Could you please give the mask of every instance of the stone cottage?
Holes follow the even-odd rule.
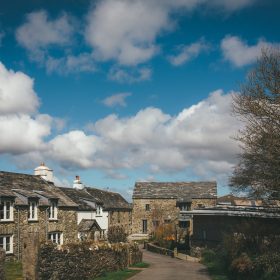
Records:
[[[192,217],[189,215],[180,215],[180,211],[189,210],[199,207],[213,206],[216,205],[217,195],[217,186],[216,182],[136,182],[133,193],[132,230],[132,234],[151,234],[159,224],[166,223],[164,224],[171,223],[192,233]]]
[[[38,232],[40,241],[50,240],[58,244],[66,243],[76,241],[78,236],[77,227],[77,211],[78,205],[62,192],[60,188],[56,187],[53,182],[49,181],[52,177],[52,171],[42,164],[42,165],[35,170],[36,175],[31,175],[7,172],[0,171],[0,247],[4,248],[7,254],[13,258],[21,258],[23,242],[23,234],[30,232]]]
[[[130,204],[118,193],[84,186],[80,180],[78,175],[74,181],[73,188],[61,188],[62,192],[73,200],[78,206],[77,214],[78,232],[80,239],[89,239],[105,238],[109,226],[116,225],[123,226],[127,233],[131,234],[131,227],[132,209]]]

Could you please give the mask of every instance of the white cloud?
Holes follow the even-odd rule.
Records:
[[[145,67],[133,67],[127,68],[115,66],[110,69],[108,76],[109,79],[121,83],[135,83],[143,81],[150,80],[152,72],[151,68]]]
[[[126,105],[126,101],[125,99],[130,96],[131,96],[131,93],[120,93],[113,95],[106,98],[101,102],[106,106],[111,107],[120,106],[125,107]]]
[[[221,42],[221,48],[223,55],[224,59],[228,61],[237,67],[241,67],[250,64],[254,63],[260,55],[261,53],[261,49],[264,48],[279,46],[280,44],[276,44],[268,42],[263,39],[259,39],[257,44],[255,45],[248,45],[248,43],[237,36],[233,36],[227,35]]]
[[[103,60],[115,59],[119,64],[126,65],[135,65],[147,61],[157,53],[157,48],[154,41],[156,36],[161,29],[168,26],[168,17],[166,12],[160,6],[152,11],[150,9],[152,4],[147,1],[131,1],[109,0],[99,1],[96,7],[88,14],[88,25],[86,31],[86,38],[88,42],[94,49],[96,59]]]
[[[34,151],[43,150],[45,147],[44,138],[50,135],[51,127],[53,120],[50,116],[38,114],[37,110],[39,106],[39,101],[34,89],[34,84],[33,79],[21,72],[15,72],[12,70],[8,70],[0,61],[0,129],[1,133],[0,142],[0,153],[17,154],[28,153]]]
[[[235,162],[235,155],[239,150],[236,142],[231,138],[240,127],[240,123],[231,116],[231,105],[232,93],[224,94],[220,89],[210,94],[208,98],[191,107],[185,109],[176,116],[171,116],[156,108],[147,108],[140,111],[135,115],[128,118],[121,118],[113,114],[91,125],[92,134],[86,135],[81,131],[70,132],[56,137],[51,143],[51,156],[66,166],[74,166],[82,168],[98,168],[112,173],[112,170],[118,174],[117,170],[140,168],[148,165],[151,173],[166,172],[177,172],[189,169],[199,176],[224,176],[225,172],[230,172]],[[73,132],[75,137],[71,136]]]
[[[169,56],[168,58],[171,64],[175,66],[178,66],[183,64],[195,58],[200,54],[203,52],[207,51],[209,49],[209,45],[202,39],[198,41],[189,45],[182,45],[178,47],[179,52],[177,53],[179,54]]]
[[[31,52],[30,55],[36,54],[41,51],[53,45],[60,46],[68,45],[71,41],[74,29],[70,17],[65,13],[56,19],[53,20],[49,19],[47,12],[44,10],[40,10],[42,11],[32,12],[26,16],[26,22],[16,30],[16,38],[20,45],[21,45]]]
[[[35,113],[39,105],[39,101],[37,96],[34,91],[33,86],[33,79],[21,72],[15,72],[12,70],[8,70],[0,61],[0,115],[3,114],[19,113],[17,114],[26,113]]]
[[[91,10],[88,15],[88,21],[85,36],[88,43],[93,49],[97,60],[115,60],[121,65],[136,65],[146,62],[156,55],[160,49],[156,41],[157,37],[164,31],[174,29],[175,23],[172,14],[177,11],[182,11],[190,12],[197,8],[202,9],[206,7],[216,8],[230,12],[243,8],[254,3],[254,0],[244,0],[230,1],[216,0],[212,1],[202,0],[175,0],[171,1],[165,0],[160,1],[154,0],[106,0],[98,2]]]
[[[89,72],[94,72],[96,69],[96,64],[91,54],[89,53],[82,53],[76,56],[72,55],[68,55],[64,57],[56,58],[51,56],[47,56],[45,64],[46,64],[46,68],[48,73],[52,73],[54,72],[58,73],[62,75],[66,75],[70,73]]]
[[[1,133],[0,142],[0,153],[20,154],[38,150],[42,150],[47,147],[42,139],[50,134],[50,128],[51,118],[46,115],[39,115],[34,119],[29,116],[25,115],[9,115],[7,116],[0,116],[0,129]]]
[[[59,161],[63,166],[67,166],[69,167],[74,166],[84,168],[88,168],[92,166],[92,157],[96,151],[98,143],[98,141],[95,136],[89,136],[85,135],[83,131],[71,131],[67,133],[57,136],[49,142],[49,156],[54,159]]]

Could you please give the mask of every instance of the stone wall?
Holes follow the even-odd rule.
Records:
[[[147,233],[152,233],[154,229],[153,221],[157,221],[164,222],[164,220],[169,220],[174,221],[177,219],[179,212],[179,208],[176,207],[176,199],[133,199],[132,224],[132,233],[142,233],[142,221],[147,219]],[[146,210],[147,203],[149,206],[149,210]]]
[[[132,211],[125,211],[122,210],[118,211],[110,211],[109,214],[109,227],[114,225],[118,225],[123,226],[127,234],[131,234],[132,222]]]
[[[41,247],[39,261],[38,265],[39,269],[39,280],[59,280],[65,279],[69,280],[84,279],[84,280],[91,279],[101,275],[105,272],[115,271],[126,268],[131,264],[137,263],[142,261],[142,254],[137,245],[121,244],[111,244],[82,243],[78,244],[63,246],[59,249],[52,244],[46,244]]]
[[[0,250],[0,279],[4,280],[5,278],[4,264],[5,262],[5,249],[4,251],[1,247]]]
[[[63,233],[63,241],[64,243],[76,241],[78,236],[77,227],[77,214],[75,210],[64,208],[58,208],[58,219],[54,221],[49,221],[48,218],[47,207],[38,207],[38,221],[28,221],[28,210],[27,206],[18,206],[14,208],[14,220],[10,222],[0,222],[0,235],[9,235],[13,237],[13,254],[7,254],[7,259],[22,259],[22,247],[24,235],[26,233],[30,233],[37,232],[39,235],[39,240],[42,242],[46,241],[48,232],[54,231],[58,231]]]
[[[153,221],[157,221],[163,224],[165,221],[169,221],[173,223],[178,223],[178,217],[180,209],[176,207],[176,203],[177,199],[175,198],[173,199],[133,199],[132,224],[132,233],[142,233],[142,221],[147,219],[147,233],[149,234],[153,232],[155,226]],[[192,199],[191,209],[197,208],[199,206],[212,206],[216,205],[216,199]],[[192,230],[192,220],[189,228]],[[149,210],[146,209],[146,205],[149,205]]]

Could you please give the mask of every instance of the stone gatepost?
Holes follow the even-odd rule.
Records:
[[[23,235],[23,243],[22,260],[23,274],[24,280],[38,280],[38,261],[40,245],[39,238],[39,232],[25,232]]]

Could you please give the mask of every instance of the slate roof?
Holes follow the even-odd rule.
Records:
[[[95,219],[82,219],[79,224],[78,227],[78,231],[81,232],[86,232],[91,231],[91,230],[94,226],[96,230],[101,231],[102,231],[102,230],[98,223]]]
[[[195,198],[217,198],[217,186],[216,182],[136,182],[133,193],[133,199],[173,199],[184,200],[188,201]]]
[[[101,205],[105,210],[131,210],[131,205],[118,193],[102,190],[96,188],[88,187],[83,188],[85,189],[80,190],[72,188],[60,188],[63,192],[79,205],[79,210],[84,211],[96,210],[94,205]]]
[[[0,197],[5,197],[9,196],[15,198],[15,205],[28,205],[28,199],[39,199],[39,206],[49,206],[49,199],[58,199],[58,207],[73,207],[77,208],[78,205],[74,202],[68,197],[57,187],[54,184],[43,179],[40,176],[8,172],[0,171]]]

